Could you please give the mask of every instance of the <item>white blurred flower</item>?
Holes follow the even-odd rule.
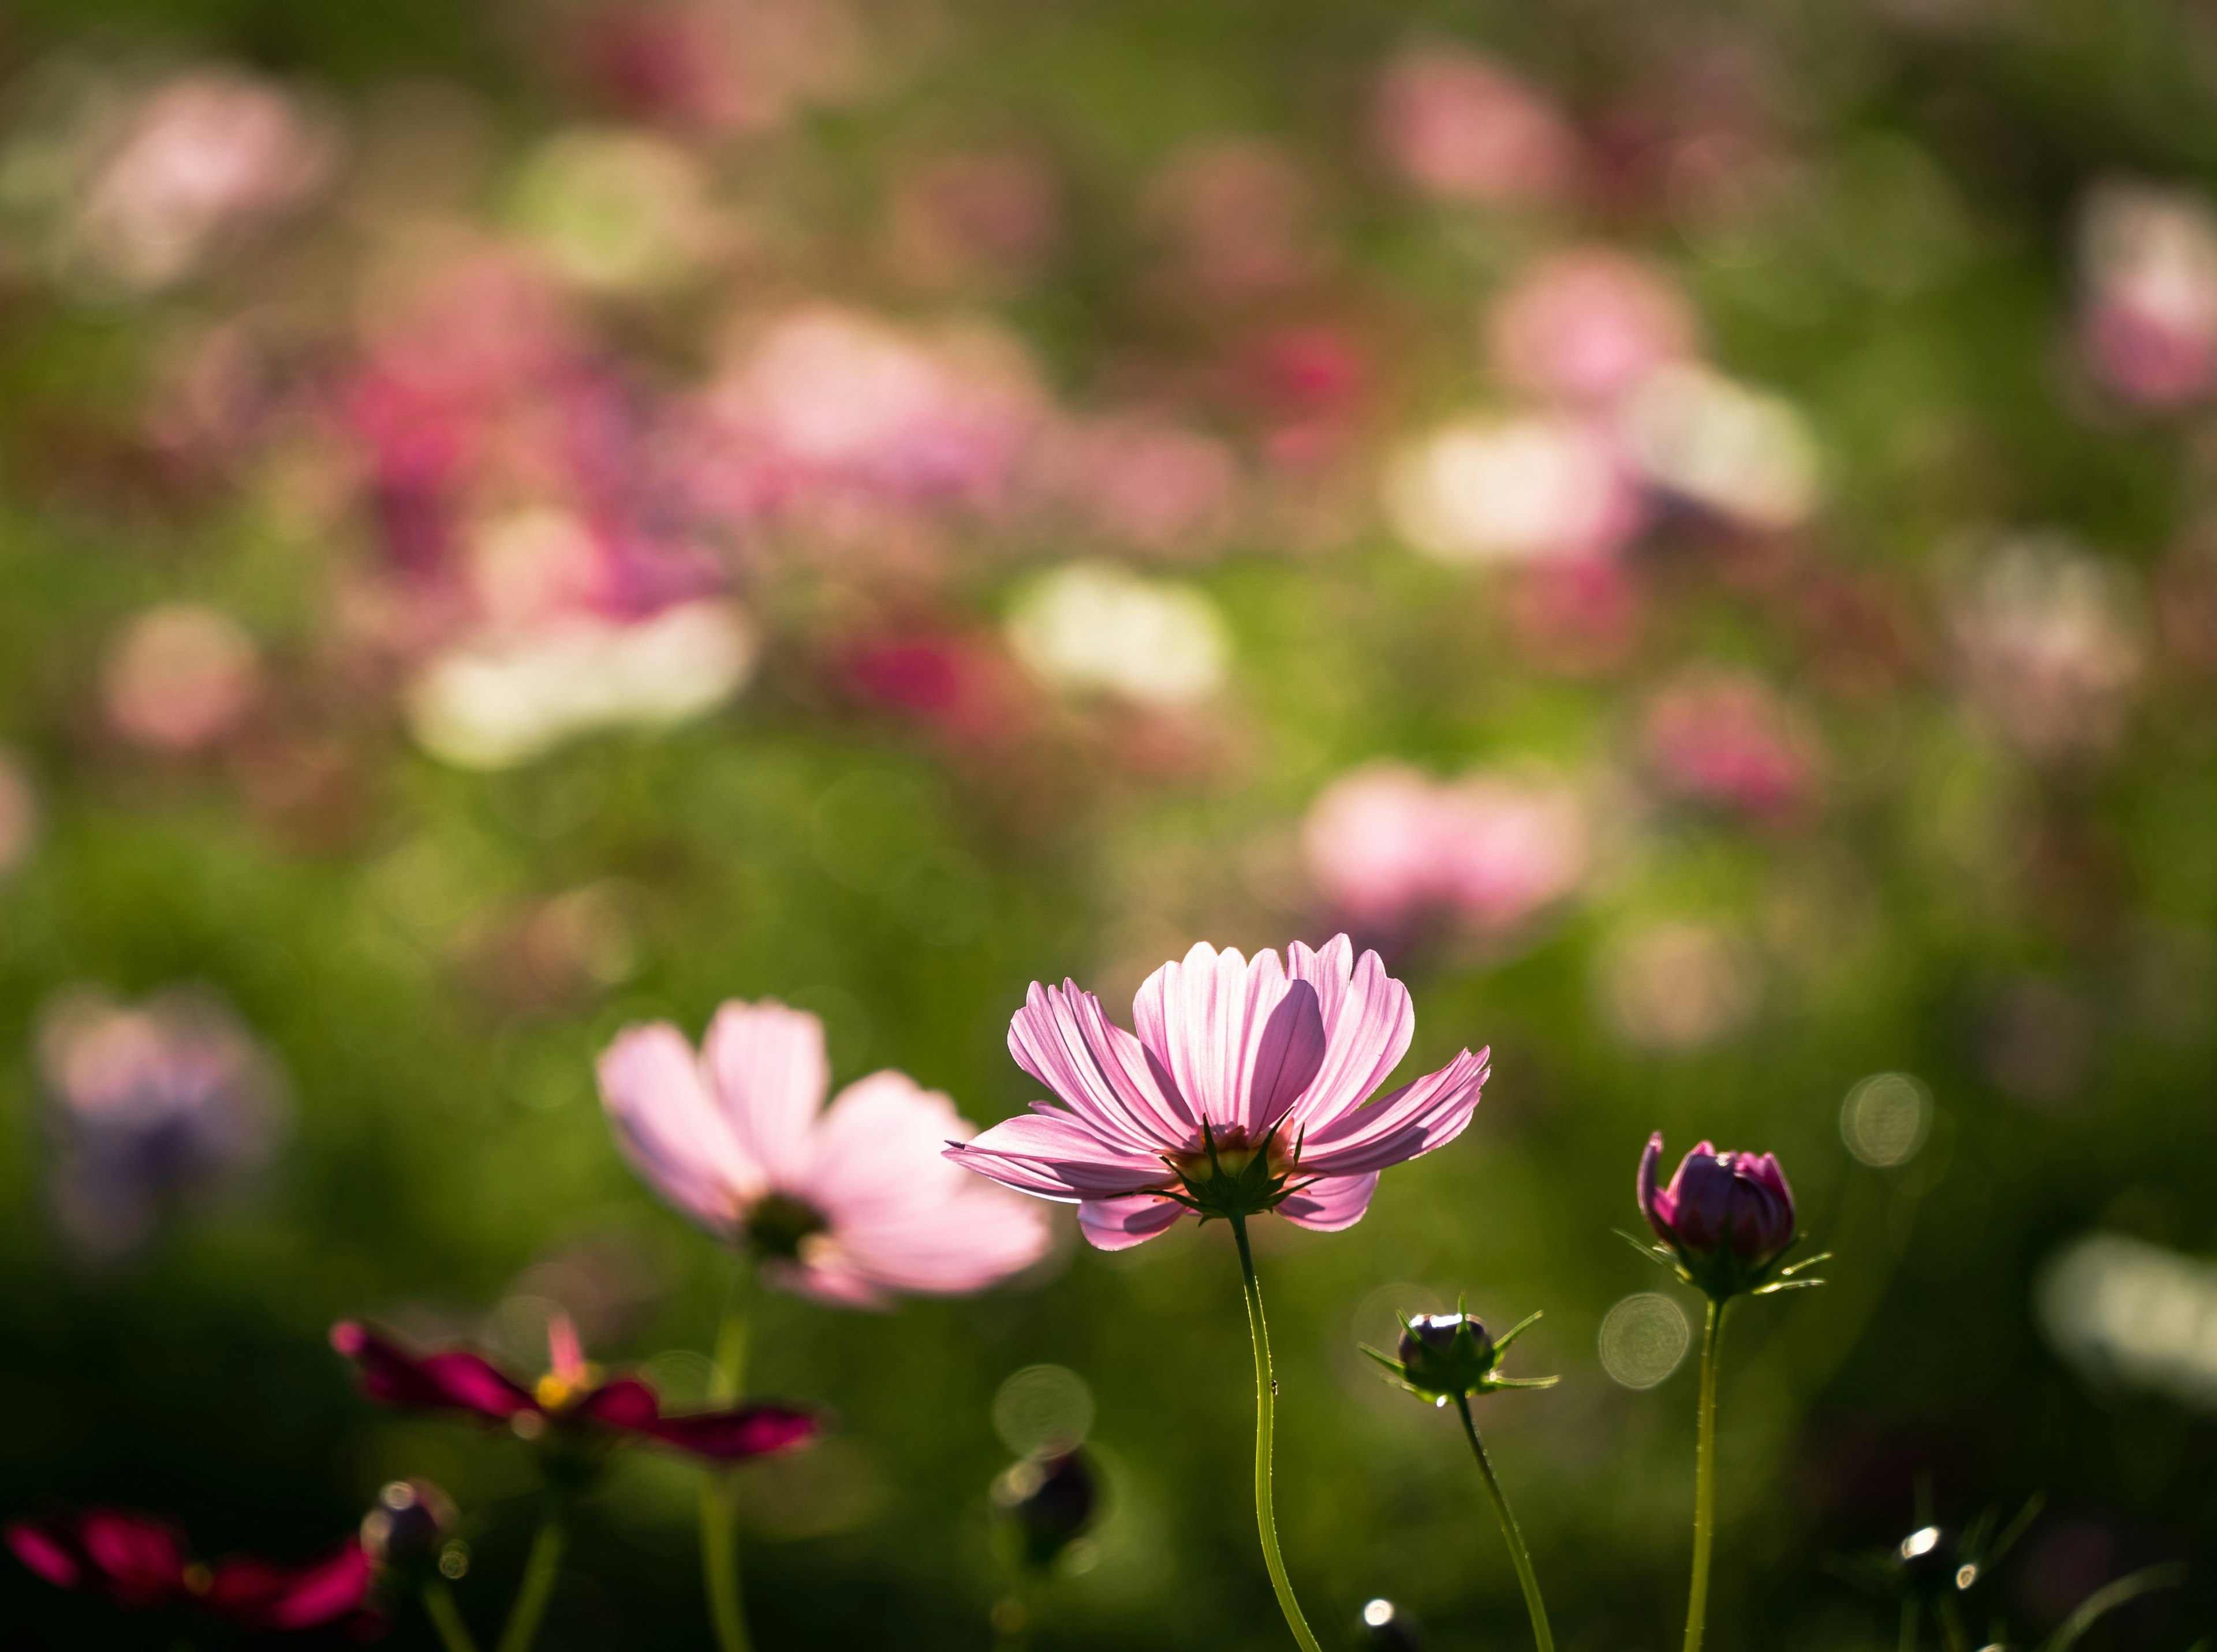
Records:
[[[573,736],[603,727],[670,726],[710,710],[741,689],[751,670],[757,649],[753,628],[735,605],[713,600],[688,603],[629,624],[578,617],[519,636],[464,646],[435,659],[412,686],[405,705],[412,733],[427,752],[458,766],[491,770],[525,763]]]
[[[1983,562],[1949,603],[1952,625],[1973,702],[2004,734],[2035,757],[2052,758],[2097,752],[2113,742],[2146,665],[2140,595],[2129,571],[2053,535],[2034,535],[2004,546]]]
[[[1800,414],[1784,399],[1750,389],[1702,367],[1680,364],[1661,369],[1646,379],[1627,400],[1619,425],[1633,464],[1652,485],[1751,529],[1775,531],[1795,527],[1806,519],[1818,503],[1819,470],[1816,445]]]
[[[1526,562],[1601,554],[1621,545],[1637,526],[1637,504],[1613,447],[1603,433],[1587,423],[1556,416],[1480,417],[1459,421],[1417,439],[1390,461],[1386,483],[1385,504],[1394,527],[1412,546],[1440,560],[1453,563]]]
[[[650,290],[686,276],[707,249],[713,226],[705,178],[697,160],[673,143],[642,133],[602,129],[564,131],[547,139],[525,161],[516,183],[513,206],[516,220],[562,273],[582,287],[607,291]]]
[[[259,656],[252,638],[235,619],[219,609],[196,603],[170,603],[149,609],[132,620],[108,651],[101,674],[104,706],[109,721],[126,739],[165,751],[184,752],[207,746],[232,730],[248,711],[260,686]]]
[[[1228,635],[1214,605],[1201,591],[1182,583],[1143,579],[1111,563],[1082,560],[1036,579],[1020,597],[1008,621],[1008,634],[1017,658],[1042,681],[1064,690],[1106,692],[1145,707],[1167,708],[1195,704],[1218,692],[1227,675],[1231,649]]]
[[[2035,1300],[2047,1340],[2084,1377],[2104,1386],[2117,1383],[2160,1391],[2201,1408],[2217,1408],[2217,1265],[2123,1235],[2097,1232],[2074,1242],[2046,1265],[2038,1282]]]

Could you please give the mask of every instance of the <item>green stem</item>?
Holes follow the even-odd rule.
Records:
[[[444,1581],[435,1578],[424,1583],[422,1591],[423,1604],[447,1652],[478,1652],[476,1643]]]
[[[1914,1595],[1905,1597],[1903,1601],[1898,1652],[1917,1652],[1918,1630],[1918,1603]]]
[[[497,1652],[528,1652],[558,1577],[565,1537],[559,1507],[551,1507],[540,1525],[528,1560],[526,1570],[497,1648]]]
[[[1257,1522],[1267,1568],[1281,1612],[1303,1652],[1321,1652],[1318,1643],[1302,1614],[1280,1554],[1272,1496],[1273,1414],[1276,1387],[1272,1370],[1263,1303],[1243,1214],[1229,1217],[1237,1241],[1254,1351],[1257,1390],[1257,1410],[1255,1487]]]
[[[1539,1652],[1553,1652],[1553,1638],[1541,1594],[1526,1545],[1475,1426],[1467,1395],[1458,1395],[1457,1405],[1486,1490],[1504,1534],[1524,1596]]]
[[[700,1519],[704,1582],[719,1652],[749,1652],[738,1567],[737,1526],[738,1483],[732,1469],[712,1469],[701,1490]],[[741,1394],[747,1348],[747,1299],[750,1278],[743,1265],[731,1294],[716,1344],[710,1391],[713,1401],[728,1405]]]
[[[1712,1298],[1707,1310],[1699,1400],[1695,1501],[1691,1585],[1683,1652],[1700,1652],[1704,1633],[1714,1531],[1715,1423],[1718,1372],[1726,1303]]]

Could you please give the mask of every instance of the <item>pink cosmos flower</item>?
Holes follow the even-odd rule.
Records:
[[[1039,1259],[1050,1240],[1047,1223],[1022,1202],[964,1175],[940,1156],[944,1142],[973,1134],[948,1098],[890,1070],[850,1084],[824,1108],[830,1073],[818,1018],[769,1000],[726,1003],[715,1016],[698,1056],[678,1029],[664,1022],[627,1028],[600,1057],[599,1086],[620,1146],[643,1177],[671,1204],[714,1235],[751,1251],[769,1282],[834,1306],[879,1307],[895,1293],[953,1295],[977,1291]]]
[[[1009,1044],[1016,1062],[1059,1098],[948,1148],[948,1157],[1021,1192],[1078,1205],[1081,1231],[1099,1249],[1124,1249],[1164,1233],[1184,1213],[1240,1217],[1270,1209],[1306,1228],[1337,1232],[1362,1217],[1382,1169],[1447,1144],[1468,1125],[1487,1073],[1487,1052],[1470,1053],[1365,1106],[1409,1048],[1415,1022],[1409,993],[1372,951],[1357,959],[1344,934],[1318,951],[1299,943],[1249,958],[1201,944],[1149,976],[1133,1002],[1137,1037],[1110,1024],[1096,998],[1068,981],[1059,989],[1034,983],[1011,1024]]]

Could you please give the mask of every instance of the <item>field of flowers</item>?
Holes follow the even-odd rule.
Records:
[[[1859,1652],[1888,1647],[2207,1650],[2217,1612],[2217,13],[2187,0],[1829,0],[1362,6],[1339,0],[10,0],[0,12],[0,1642],[30,1648],[875,1648]]]

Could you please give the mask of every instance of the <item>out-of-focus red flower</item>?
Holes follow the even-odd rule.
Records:
[[[1797,814],[1814,800],[1819,775],[1813,739],[1770,689],[1756,678],[1737,673],[1696,670],[1687,673],[1651,697],[1642,721],[1642,746],[1650,768],[1664,789],[1682,797],[1728,807],[1757,820],[1779,820]]]
[[[991,744],[1021,733],[1034,721],[1036,693],[994,637],[921,630],[860,640],[840,652],[834,665],[839,682],[856,698],[907,716],[965,745]]]
[[[385,1626],[368,1600],[374,1569],[358,1539],[349,1536],[322,1559],[295,1566],[251,1555],[231,1556],[209,1566],[190,1558],[183,1539],[173,1526],[152,1517],[119,1509],[94,1507],[38,1520],[17,1520],[5,1528],[7,1544],[26,1567],[55,1587],[97,1593],[127,1608],[184,1607],[252,1632],[304,1631],[341,1625],[366,1638]]]
[[[380,1403],[402,1408],[468,1412],[487,1421],[508,1423],[527,1439],[554,1429],[572,1436],[646,1439],[717,1463],[733,1463],[806,1445],[822,1429],[822,1420],[812,1412],[765,1402],[676,1416],[664,1415],[655,1390],[633,1376],[603,1377],[584,1360],[571,1321],[559,1315],[549,1325],[551,1370],[529,1388],[478,1353],[461,1350],[421,1356],[355,1321],[342,1321],[330,1332],[333,1347],[357,1364],[366,1394]]]

